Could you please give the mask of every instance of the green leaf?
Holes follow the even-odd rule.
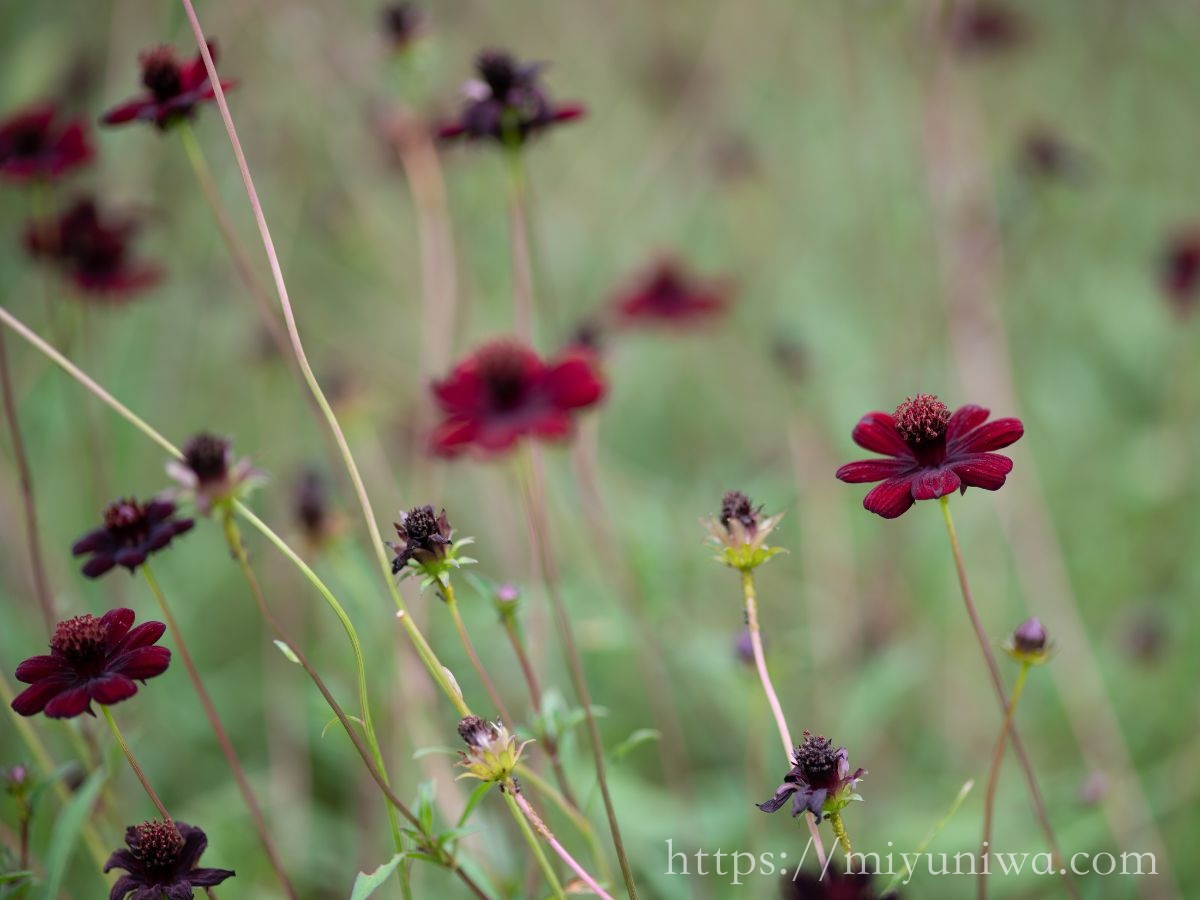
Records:
[[[460,753],[456,748],[445,746],[431,746],[417,749],[411,756],[415,760],[431,755],[449,755],[456,756]]]
[[[107,774],[102,765],[92,772],[64,808],[54,828],[45,858],[45,877],[39,897],[43,900],[54,900],[58,897],[70,858],[84,825],[91,813]]]
[[[636,730],[627,738],[613,749],[611,753],[614,760],[620,759],[644,743],[661,740],[661,732],[655,729],[644,728]]]
[[[481,782],[475,789],[470,796],[457,823],[457,829],[461,829],[468,819],[475,808],[492,786],[492,782]]]
[[[0,884],[10,884],[22,881],[27,879],[31,879],[34,873],[29,870],[22,870],[0,874]]]
[[[393,873],[405,857],[404,853],[398,853],[371,873],[360,872],[355,879],[350,900],[365,900],[373,894]]]

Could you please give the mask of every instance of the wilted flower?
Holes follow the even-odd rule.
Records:
[[[1179,230],[1169,241],[1162,258],[1160,279],[1162,290],[1180,316],[1192,313],[1200,302],[1200,226],[1194,225]]]
[[[135,121],[153,122],[161,131],[192,117],[198,105],[215,99],[215,90],[209,79],[202,55],[198,54],[193,60],[185,62],[179,60],[173,47],[161,46],[142,53],[139,58],[142,84],[147,89],[145,93],[111,109],[100,120],[105,125],[117,125]],[[217,49],[215,43],[209,41],[208,48],[215,66],[217,59]],[[222,80],[221,87],[227,91],[236,86],[236,82]]]
[[[394,52],[402,52],[408,49],[423,35],[425,28],[425,14],[417,4],[412,2],[396,2],[388,5],[383,9],[381,19],[385,35]]]
[[[804,731],[804,742],[796,748],[793,757],[794,765],[771,799],[758,805],[761,810],[771,813],[777,811],[791,798],[793,818],[807,811],[819,822],[824,816],[839,813],[851,801],[861,799],[853,792],[858,783],[867,773],[865,769],[860,768],[850,773],[846,747],[834,748],[830,739]]]
[[[114,852],[104,866],[104,872],[119,869],[126,871],[113,885],[109,900],[124,900],[127,896],[132,900],[186,900],[193,897],[195,889],[216,886],[236,874],[230,870],[198,867],[199,861],[207,846],[207,837],[201,829],[182,822],[155,820],[126,828],[125,840],[127,847]]]
[[[458,764],[467,770],[459,778],[473,777],[487,782],[502,782],[508,780],[530,740],[520,742],[499,722],[488,722],[474,715],[463,718],[459,723],[458,732],[469,748],[466,752],[460,750],[460,760]]]
[[[167,669],[171,655],[166,647],[154,646],[166,629],[162,622],[150,621],[130,630],[136,616],[131,609],[117,608],[98,618],[87,614],[59,622],[50,643],[51,653],[26,659],[17,668],[15,678],[31,686],[14,699],[11,707],[22,716],[31,716],[44,711],[49,718],[72,718],[85,712],[92,714],[91,701],[110,706],[132,697],[137,691],[136,681],[143,681],[161,674]]]
[[[441,138],[463,138],[471,140],[493,140],[507,146],[520,146],[531,136],[555,124],[584,116],[584,107],[579,104],[554,104],[540,85],[541,63],[520,63],[508,53],[500,50],[485,50],[478,55],[475,66],[480,79],[469,81],[463,88],[467,101],[457,122],[443,126],[438,132]]]
[[[446,583],[451,569],[474,563],[474,559],[462,556],[457,551],[474,541],[469,537],[454,541],[452,529],[444,509],[436,516],[431,505],[422,505],[407,512],[401,511],[394,527],[402,543],[388,544],[397,555],[393,560],[392,571],[403,575],[417,573],[425,576],[423,586],[437,582]]]
[[[138,229],[137,223],[129,217],[102,214],[93,198],[82,198],[71,205],[54,220],[31,223],[26,229],[25,247],[33,257],[50,263],[83,293],[111,299],[140,292],[162,280],[161,268],[131,258],[130,244]]]
[[[616,313],[627,324],[655,323],[674,326],[682,326],[710,321],[726,311],[729,301],[729,287],[724,284],[702,282],[686,271],[678,261],[664,257],[659,260],[641,276],[637,283],[616,301]]]
[[[1052,647],[1047,641],[1047,634],[1044,627],[1037,618],[1029,618],[1015,629],[1004,645],[1005,651],[1015,660],[1024,664],[1037,665],[1045,663],[1051,655]]]
[[[265,480],[263,473],[253,467],[247,458],[234,461],[231,441],[208,433],[200,433],[189,440],[183,447],[183,460],[169,460],[165,470],[195,502],[198,511],[205,516],[214,508],[244,498],[257,486]]]
[[[739,491],[729,491],[724,495],[720,515],[700,520],[710,533],[710,541],[721,549],[716,560],[741,571],[749,571],[763,564],[779,553],[784,552],[781,548],[774,548],[766,546],[766,540],[783,517],[782,513],[768,517],[762,516],[762,506],[754,506],[748,496]]]
[[[1015,443],[1025,433],[1020,419],[1002,418],[985,424],[989,410],[968,404],[953,413],[933,395],[919,394],[902,402],[893,415],[882,412],[867,413],[854,428],[852,438],[859,446],[893,458],[855,461],[839,468],[835,477],[847,483],[884,482],[867,493],[863,507],[885,518],[897,518],[916,501],[935,499],[972,486],[994,491],[1002,487],[1013,464],[1010,458],[991,452]]]
[[[72,548],[73,556],[91,555],[81,570],[87,577],[97,578],[117,566],[123,566],[131,572],[144,563],[149,555],[167,547],[175,537],[193,528],[194,520],[175,518],[176,505],[166,499],[154,499],[144,504],[130,498],[112,502],[104,511],[104,524],[76,541]]]
[[[53,105],[47,104],[20,111],[0,123],[0,177],[17,182],[54,179],[75,168],[90,162],[94,155],[94,150],[89,140],[86,125],[79,121],[59,121],[60,113]]]
[[[455,456],[472,447],[489,454],[508,450],[523,436],[562,440],[571,434],[573,412],[596,404],[606,391],[594,354],[579,348],[570,348],[552,360],[544,361],[532,350],[514,341],[502,340],[484,345],[458,364],[446,379],[433,384],[432,393],[445,418],[432,433],[432,451],[443,456]]]
[[[869,872],[842,872],[834,865],[827,870],[816,875],[805,872],[788,873],[781,884],[781,897],[785,900],[900,900],[895,891],[879,896],[875,877]]]

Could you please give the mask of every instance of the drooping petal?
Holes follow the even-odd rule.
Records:
[[[892,415],[877,411],[866,414],[857,424],[851,434],[854,442],[865,449],[897,458],[912,458],[912,451],[896,431],[896,420]]]
[[[940,467],[924,469],[914,476],[911,489],[913,498],[917,500],[929,500],[936,499],[951,493],[959,488],[960,484],[959,478],[951,468]]]
[[[880,481],[896,476],[912,465],[911,461],[899,459],[872,459],[854,462],[844,465],[837,470],[836,477],[840,480],[847,483],[866,483]]]
[[[187,876],[192,885],[199,887],[217,886],[229,878],[234,877],[236,873],[234,871],[214,868],[195,868]]]
[[[45,715],[51,718],[70,718],[80,715],[90,708],[91,697],[88,684],[84,683],[68,689],[60,693],[49,702],[44,709]]]
[[[139,547],[131,547],[119,550],[113,558],[115,563],[131,570],[133,570],[145,562],[147,555],[146,551]]]
[[[13,700],[11,706],[14,711],[23,716],[32,716],[43,711],[49,702],[69,688],[74,681],[54,678],[41,680],[25,690]]]
[[[972,404],[968,404],[957,409],[951,416],[947,423],[945,436],[947,443],[952,442],[983,423],[990,413],[988,409]]]
[[[951,465],[965,487],[975,487],[991,490],[997,490],[1005,483],[1006,477],[1012,470],[1013,464],[1011,459],[1003,455],[991,453],[980,453],[958,458]]]
[[[127,699],[137,693],[137,685],[129,678],[124,675],[112,673],[104,675],[90,682],[90,690],[92,699],[104,705],[111,705]]]
[[[955,444],[946,446],[948,455],[952,456],[962,453],[974,453],[998,450],[1013,444],[1024,435],[1023,423],[1017,418],[1004,418],[989,422],[962,436]]]
[[[17,680],[26,684],[33,684],[41,680],[58,675],[70,675],[71,671],[64,661],[55,656],[41,655],[26,659],[18,665],[15,674]]]
[[[137,649],[117,657],[109,662],[108,671],[136,680],[143,680],[160,675],[168,668],[172,654],[168,648],[155,645]]]
[[[109,541],[109,531],[105,528],[101,527],[85,534],[72,545],[72,555],[78,556],[95,551],[107,545]]]
[[[912,491],[912,479],[908,476],[901,476],[883,482],[871,490],[864,499],[863,506],[868,510],[888,519],[897,518],[910,508],[914,502]]]
[[[190,877],[186,878],[167,886],[163,889],[166,900],[192,900],[195,895],[192,883]]]
[[[785,783],[778,788],[772,798],[762,803],[755,805],[761,810],[765,812],[772,813],[780,809],[797,790],[796,786],[788,783]]]
[[[123,869],[127,871],[133,871],[137,864],[137,861],[130,850],[123,848],[113,852],[108,859],[103,868],[104,874],[115,868]]]
[[[109,554],[99,554],[94,556],[86,562],[82,568],[82,573],[89,578],[97,578],[111,570],[116,564],[115,558]]]
[[[123,900],[127,895],[138,887],[138,881],[133,877],[129,875],[124,875],[117,879],[110,890],[109,900]],[[126,868],[122,864],[120,868]],[[105,871],[108,871],[107,866]]]
[[[180,851],[178,859],[180,868],[185,871],[189,871],[195,867],[207,847],[207,838],[205,832],[201,829],[183,822],[176,822],[176,826],[184,842],[183,847]]]

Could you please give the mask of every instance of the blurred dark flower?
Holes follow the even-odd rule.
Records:
[[[188,900],[194,896],[195,889],[217,886],[236,874],[230,870],[198,867],[199,861],[207,846],[207,837],[201,829],[182,822],[155,820],[126,828],[125,840],[127,847],[114,852],[104,866],[105,874],[115,868],[129,873],[116,879],[108,900],[122,900],[128,896],[132,900]]]
[[[1191,225],[1177,231],[1168,241],[1161,263],[1161,288],[1178,314],[1188,315],[1194,312],[1200,300],[1200,225]]]
[[[1057,133],[1045,127],[1037,127],[1028,132],[1020,144],[1018,163],[1021,170],[1028,176],[1048,181],[1081,182],[1088,173],[1088,160]]]
[[[710,534],[710,542],[719,548],[718,561],[732,568],[749,571],[765,563],[784,550],[767,546],[766,541],[782,518],[782,514],[766,517],[762,515],[763,506],[754,506],[748,496],[739,491],[729,491],[723,496],[720,515],[700,520]]]
[[[53,105],[47,104],[23,110],[0,122],[0,177],[17,182],[54,179],[75,168],[90,162],[95,154],[89,139],[86,125],[80,121],[59,121],[60,113]]]
[[[830,740],[822,736],[814,736],[805,730],[804,740],[796,749],[793,756],[794,765],[771,799],[757,806],[765,812],[774,813],[791,798],[793,818],[810,811],[818,822],[828,813],[837,813],[856,797],[853,792],[858,783],[867,773],[865,769],[860,768],[850,773],[846,747],[834,748]]]
[[[781,884],[781,897],[785,900],[900,900],[895,892],[880,896],[874,875],[869,872],[842,872],[835,866],[831,866],[825,873],[812,874],[804,871],[789,873]]]
[[[1118,634],[1124,651],[1133,661],[1143,664],[1159,663],[1168,648],[1171,630],[1161,611],[1154,607],[1144,607],[1127,610],[1123,615]]]
[[[445,417],[431,436],[432,451],[443,456],[455,456],[472,447],[491,454],[510,449],[523,435],[546,439],[564,439],[572,432],[573,412],[597,404],[606,391],[594,354],[579,348],[568,349],[552,360],[542,361],[534,351],[515,341],[501,340],[484,345],[458,364],[446,379],[435,383],[432,388],[436,403]]]
[[[1039,665],[1049,660],[1052,648],[1048,641],[1046,630],[1038,618],[1034,617],[1026,620],[1014,630],[1004,645],[1005,651],[1016,661],[1030,665]]]
[[[308,468],[302,472],[294,488],[292,504],[293,514],[300,526],[307,541],[314,547],[318,547],[326,542],[339,532],[341,525],[339,517],[331,510],[328,482],[317,468]]]
[[[511,735],[502,723],[486,721],[477,716],[472,715],[462,718],[457,731],[468,747],[467,751],[459,751],[460,760],[458,764],[466,770],[459,778],[473,777],[488,782],[502,782],[508,779],[517,765],[526,747],[531,741],[518,742],[515,736]]]
[[[909,509],[916,500],[931,500],[971,486],[995,491],[1002,486],[1013,465],[1010,458],[991,452],[1014,444],[1024,433],[1022,422],[1015,418],[1000,419],[984,424],[990,412],[980,406],[966,405],[952,413],[935,395],[919,394],[902,402],[893,415],[874,411],[863,417],[853,430],[852,439],[861,447],[893,458],[852,462],[837,469],[836,478],[848,483],[884,482],[867,493],[863,507],[885,518],[896,518]]]
[[[465,84],[463,91],[467,101],[457,121],[444,126],[438,131],[441,138],[462,137],[469,140],[493,140],[508,146],[520,146],[531,136],[553,125],[582,117],[586,110],[578,103],[555,104],[539,84],[543,63],[520,63],[506,51],[485,50],[477,57],[475,65],[479,78]]]
[[[416,40],[424,35],[426,20],[424,12],[415,2],[399,2],[389,4],[383,9],[381,18],[385,35],[392,49],[397,52],[402,52],[410,48]]]
[[[122,566],[133,572],[146,561],[148,556],[166,548],[175,537],[189,531],[194,525],[194,520],[176,518],[176,504],[164,499],[154,499],[144,504],[130,498],[112,502],[104,512],[104,524],[77,540],[71,549],[75,556],[91,555],[81,570],[87,577],[97,578],[117,566]]]
[[[200,433],[189,440],[183,447],[184,459],[170,460],[166,466],[167,472],[195,502],[198,511],[206,516],[214,507],[244,498],[256,486],[264,480],[263,474],[252,466],[248,459],[234,460],[231,441],[208,433]]]
[[[444,509],[436,516],[431,505],[417,506],[408,512],[401,511],[398,522],[394,523],[394,527],[402,543],[389,545],[396,555],[392,565],[393,573],[398,573],[414,560],[417,564],[435,563],[445,558],[452,543],[452,530]]]
[[[117,608],[98,618],[87,614],[59,622],[50,643],[51,654],[28,658],[17,667],[15,677],[30,687],[14,699],[11,707],[22,716],[31,716],[44,711],[49,718],[71,718],[86,712],[92,715],[91,701],[110,706],[132,697],[137,691],[137,682],[162,674],[167,668],[172,654],[166,647],[155,646],[166,628],[162,622],[150,621],[130,630],[136,616],[131,609]]]
[[[101,214],[94,199],[84,198],[75,202],[54,220],[29,224],[25,236],[25,246],[32,256],[50,263],[56,268],[83,293],[107,299],[116,299],[137,293],[157,283],[163,275],[160,268],[131,258],[130,243],[138,228],[137,223],[128,218]]]
[[[655,323],[680,326],[710,321],[725,312],[729,301],[727,285],[701,282],[685,271],[678,261],[664,257],[655,262],[640,278],[634,286],[616,300],[616,311],[621,320],[628,324]]]
[[[164,45],[144,52],[139,56],[142,84],[147,89],[145,93],[111,109],[102,116],[101,123],[105,125],[118,125],[136,121],[153,122],[161,131],[192,117],[198,105],[215,99],[215,90],[209,79],[203,58],[199,53],[192,61],[183,62],[179,60],[173,47]],[[217,49],[215,43],[209,41],[208,48],[215,66],[217,59]],[[221,87],[227,91],[236,86],[236,82],[221,80]]]
[[[950,36],[956,50],[965,55],[983,55],[999,53],[1012,50],[1026,43],[1032,34],[1027,22],[1010,5],[992,0],[969,0],[955,5],[950,21]]]

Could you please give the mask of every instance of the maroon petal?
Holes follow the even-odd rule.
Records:
[[[909,509],[913,504],[911,477],[903,476],[885,481],[873,488],[864,498],[863,505],[866,509],[888,519],[896,518]]]
[[[899,458],[912,458],[911,450],[896,431],[896,421],[894,417],[884,412],[872,412],[865,415],[853,429],[852,438],[859,446],[871,451]]]
[[[169,666],[171,655],[169,648],[159,646],[152,646],[138,649],[114,659],[109,663],[108,672],[124,675],[128,678],[142,681],[162,674]]]
[[[162,637],[166,627],[164,623],[156,621],[148,621],[128,632],[120,643],[113,646],[111,652],[115,655],[124,653],[154,644]]]
[[[1000,454],[985,453],[954,460],[953,467],[964,487],[975,487],[991,490],[997,490],[1005,483],[1006,477],[1012,470],[1013,464],[1011,459]]]
[[[502,423],[484,422],[477,432],[475,442],[481,449],[490,452],[498,452],[506,450],[512,446],[522,435],[524,428],[520,425],[509,422]]]
[[[176,826],[184,842],[179,854],[178,860],[179,866],[182,870],[189,871],[195,867],[207,847],[207,837],[203,830],[183,822],[175,822]]]
[[[912,483],[912,495],[917,500],[927,500],[936,499],[952,493],[960,487],[960,479],[951,468],[931,468],[922,471],[916,475]]]
[[[534,423],[532,430],[534,434],[543,439],[550,440],[559,440],[567,438],[572,432],[572,420],[569,413],[559,411],[543,416]]]
[[[137,864],[137,860],[128,849],[123,848],[113,852],[106,862],[103,868],[104,874],[115,868],[123,869],[127,871],[132,871]]]
[[[580,351],[566,356],[560,361],[552,365],[545,374],[548,391],[555,405],[562,409],[571,409],[589,406],[601,399],[605,392],[605,385],[597,372],[590,353]]]
[[[896,476],[912,464],[908,461],[897,459],[871,459],[851,463],[844,465],[837,470],[836,477],[840,480],[847,483],[866,483],[880,481]]]
[[[454,456],[466,449],[475,439],[478,432],[478,427],[474,421],[461,419],[451,419],[443,422],[435,429],[430,439],[430,445],[434,453],[441,456]]]
[[[199,887],[215,886],[236,875],[234,871],[214,868],[197,868],[188,873],[187,878],[192,885]]]
[[[116,608],[104,614],[100,621],[107,626],[107,645],[111,648],[116,646],[128,633],[135,619],[135,614],[133,610],[126,608]]]
[[[123,875],[113,884],[109,896],[109,900],[123,900],[130,893],[139,887],[139,881],[131,875]],[[126,868],[122,864],[120,868]],[[105,871],[109,871],[106,867]]]
[[[59,675],[70,674],[71,670],[63,661],[56,657],[48,655],[41,655],[24,660],[17,668],[15,674],[16,679],[26,684],[32,684],[47,678]]]
[[[989,422],[966,434],[952,447],[948,445],[948,454],[985,452],[1001,449],[1014,443],[1024,435],[1023,423],[1017,418],[1005,418]]]
[[[475,371],[464,371],[461,366],[446,379],[433,384],[431,390],[440,408],[447,412],[459,412],[475,410],[485,405],[485,386]]]
[[[133,99],[109,110],[101,117],[100,122],[104,125],[116,125],[126,123],[140,119],[153,118],[156,110],[156,102],[151,98],[142,97]]]
[[[961,407],[953,413],[947,423],[945,438],[948,444],[985,422],[990,413],[987,409],[974,404],[969,404]]]
[[[114,558],[115,563],[127,568],[131,571],[145,562],[147,554],[143,549],[137,548],[124,548],[117,552]]]
[[[89,688],[92,699],[103,705],[111,705],[127,699],[136,694],[138,689],[133,680],[121,674],[111,673],[90,681]]]
[[[75,542],[72,546],[72,555],[78,556],[93,552],[106,546],[109,540],[108,530],[102,527],[89,532]]]
[[[11,707],[14,711],[23,716],[32,716],[43,711],[49,702],[68,689],[73,682],[69,680],[59,679],[45,679],[33,685],[25,690],[12,701]]]
[[[96,578],[106,573],[114,567],[116,563],[114,557],[108,554],[97,554],[87,561],[84,565],[81,570],[84,575],[90,578]]]
[[[90,703],[91,699],[89,685],[85,683],[68,689],[60,693],[46,704],[44,712],[49,718],[73,718],[90,709]]]

